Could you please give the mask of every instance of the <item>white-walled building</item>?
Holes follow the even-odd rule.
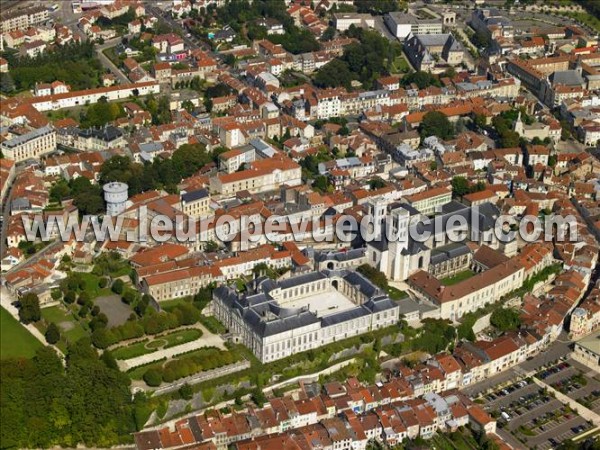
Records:
[[[359,273],[343,271],[335,272],[324,271],[309,273],[278,281],[267,279],[260,280],[250,294],[241,296],[234,290],[226,286],[219,287],[213,292],[212,312],[228,329],[231,334],[250,349],[261,362],[269,362],[311,349],[316,349],[325,344],[395,324],[399,317],[399,307],[388,296]]]
[[[4,156],[17,162],[23,161],[32,158],[38,158],[56,150],[57,146],[56,141],[56,131],[48,125],[41,128],[33,130],[20,136],[17,136],[2,142],[1,147]]]
[[[77,106],[97,103],[102,97],[106,97],[109,102],[128,98],[133,95],[143,96],[151,94],[156,94],[160,93],[160,84],[153,81],[126,85],[121,85],[91,89],[37,97],[28,101],[39,111],[48,111]]]
[[[410,34],[440,34],[443,30],[442,21],[438,19],[420,19],[412,15],[400,12],[391,12],[384,17],[385,23],[394,36],[403,40]]]

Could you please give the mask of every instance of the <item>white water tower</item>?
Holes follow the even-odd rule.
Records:
[[[106,208],[108,216],[115,216],[121,213],[126,209],[126,205],[128,198],[128,186],[126,183],[118,182],[111,182],[103,185],[104,197],[107,204]]]

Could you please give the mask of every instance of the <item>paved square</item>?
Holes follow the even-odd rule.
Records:
[[[331,290],[331,291],[308,296],[303,298],[280,302],[281,306],[288,308],[300,308],[306,306],[319,317],[323,317],[328,315],[355,308],[356,306],[350,299],[336,290]]]

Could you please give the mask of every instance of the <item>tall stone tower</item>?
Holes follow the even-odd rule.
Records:
[[[389,247],[390,255],[389,262],[390,266],[389,275],[392,280],[404,280],[408,278],[410,266],[410,256],[407,252],[410,238],[409,233],[410,213],[404,208],[397,208],[391,211],[391,215],[389,216],[388,227],[391,227],[388,234],[389,239]]]

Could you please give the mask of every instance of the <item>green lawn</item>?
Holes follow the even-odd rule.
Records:
[[[117,359],[123,360],[130,359],[147,354],[155,352],[158,348],[168,348],[196,340],[202,336],[201,330],[195,329],[184,329],[164,335],[150,341],[146,339],[140,342],[117,348],[112,351],[113,356]]]
[[[160,339],[164,340],[168,343],[162,348],[168,348],[192,341],[197,339],[202,336],[202,331],[198,329],[185,329],[183,330],[177,331],[160,337]]]
[[[128,276],[131,274],[132,268],[126,262],[122,267],[110,273],[111,277],[116,278],[118,278],[124,276]]]
[[[0,308],[0,358],[21,357],[29,358],[34,356],[36,350],[43,346],[25,327],[12,317],[10,313],[3,308]]]
[[[166,311],[170,311],[175,307],[181,305],[181,304],[190,303],[190,298],[188,297],[181,297],[183,298],[178,298],[159,302],[161,309]]]
[[[392,300],[399,300],[408,296],[409,295],[405,292],[394,287],[390,286],[389,285],[387,293]]]
[[[453,285],[472,277],[475,273],[471,270],[467,269],[466,271],[460,272],[453,276],[448,277],[441,280],[440,280],[443,285],[448,286]]]
[[[401,56],[396,57],[393,62],[392,64],[391,71],[393,73],[406,73],[410,71],[411,70],[410,66],[402,54]]]
[[[135,368],[128,371],[127,374],[131,379],[136,380],[141,380],[148,369],[156,367],[157,368],[161,368],[165,361],[164,357],[162,360],[145,365],[140,366]]]
[[[85,281],[85,291],[89,293],[89,294],[92,299],[96,298],[100,296],[110,295],[111,293],[110,289],[108,288],[101,289],[99,286],[100,277],[91,273],[80,273],[81,278]]]
[[[201,315],[200,319],[200,323],[205,326],[207,330],[214,334],[222,334],[226,332],[226,328],[214,317]]]
[[[41,309],[42,315],[42,319],[49,323],[52,322],[59,326],[62,338],[60,344],[59,342],[58,347],[64,350],[67,343],[76,341],[83,337],[88,336],[88,332],[83,327],[73,316],[70,312],[66,311],[62,306],[57,305]]]
[[[56,306],[47,307],[41,309],[42,317],[45,320],[49,322],[53,322],[57,324],[57,325],[61,322],[69,322],[74,320],[73,317],[60,306],[56,305]]]
[[[451,441],[445,435],[441,434],[436,434],[431,440],[431,442],[435,444],[435,448],[441,450],[454,450],[455,448]]]
[[[124,360],[134,358],[146,354],[154,352],[157,349],[146,348],[146,344],[149,344],[147,339],[140,342],[112,350],[111,352],[115,359],[119,359]]]

